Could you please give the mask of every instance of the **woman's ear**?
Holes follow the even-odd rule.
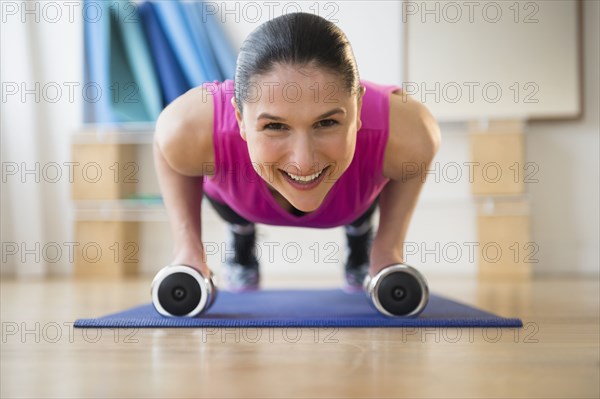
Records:
[[[231,103],[234,108],[235,112],[236,119],[239,127],[240,133],[241,136],[244,141],[246,141],[246,134],[242,116],[234,96],[231,99]]]
[[[358,97],[357,102],[357,130],[360,130],[362,126],[361,116],[362,104],[362,100],[364,95],[366,91],[366,87],[361,85],[360,90],[357,96]]]

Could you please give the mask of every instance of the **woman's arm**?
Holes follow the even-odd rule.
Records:
[[[390,119],[390,137],[386,151],[386,156],[384,172],[390,180],[381,192],[379,203],[380,218],[378,230],[373,242],[370,257],[370,268],[369,273],[372,277],[383,268],[391,264],[404,262],[403,248],[410,221],[418,200],[422,188],[425,181],[425,172],[430,166],[440,145],[440,133],[439,128],[432,116],[423,105],[405,96],[392,96],[390,112],[396,112]]]
[[[188,92],[174,102],[161,113],[156,125],[153,147],[154,163],[162,196],[169,219],[174,243],[172,264],[186,264],[197,268],[207,277],[209,272],[202,243],[201,224],[201,204],[203,193],[203,176],[206,164],[212,161],[212,103],[206,107],[198,99],[199,94],[197,90]],[[194,108],[194,113],[189,112],[190,107]]]
[[[378,230],[373,242],[370,257],[370,268],[369,273],[373,276],[383,268],[394,263],[404,263],[404,257],[403,248],[410,221],[418,199],[423,183],[421,177],[417,176],[403,182],[399,180],[390,180],[381,192],[379,202],[379,209],[380,213]]]
[[[176,264],[181,263],[200,268],[203,274],[209,272],[205,267],[205,257],[201,237],[201,208],[202,192],[202,176],[185,176],[174,170],[167,162],[157,141],[154,140],[154,162],[164,203],[168,214],[174,244],[173,253],[174,258],[171,263]]]

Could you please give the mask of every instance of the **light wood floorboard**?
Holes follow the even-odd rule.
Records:
[[[4,278],[1,283],[2,350],[0,358],[1,398],[26,397],[170,397],[252,397],[257,398],[304,397],[519,398],[596,398],[600,396],[599,287],[598,278],[539,278],[529,283],[507,282],[482,282],[471,278],[429,278],[432,291],[507,317],[521,317],[525,325],[524,329],[237,329],[183,329],[83,330],[71,328],[75,318],[100,316],[149,301],[149,278],[121,281],[75,281],[64,279],[25,281]],[[334,286],[335,281],[265,281],[265,288]]]

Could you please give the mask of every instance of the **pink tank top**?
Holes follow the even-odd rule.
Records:
[[[203,187],[206,194],[217,201],[226,204],[242,217],[255,223],[274,225],[319,228],[330,228],[349,224],[365,213],[389,180],[382,175],[384,153],[388,137],[389,113],[389,99],[390,93],[402,87],[393,85],[380,85],[369,81],[361,80],[366,89],[363,99],[361,117],[362,125],[357,134],[357,141],[354,157],[349,167],[332,187],[317,210],[299,216],[293,214],[282,208],[273,196],[267,184],[253,169],[246,142],[241,138],[231,99],[234,95],[234,81],[228,79],[223,82],[215,81],[203,84],[213,96],[214,106],[213,130],[215,169],[215,174],[204,178]]]

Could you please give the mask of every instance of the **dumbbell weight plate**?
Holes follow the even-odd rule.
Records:
[[[417,270],[411,266],[404,264],[394,264],[383,269],[372,278],[368,276],[365,282],[365,291],[375,308],[383,314],[396,317],[401,316],[406,317],[415,316],[421,312],[425,307],[429,298],[428,284],[423,275]]]
[[[195,268],[185,265],[169,265],[160,270],[155,277],[151,286],[151,294],[153,303],[156,310],[163,316],[176,316],[193,317],[207,310],[213,304],[216,294],[216,289],[211,278],[206,278]]]

